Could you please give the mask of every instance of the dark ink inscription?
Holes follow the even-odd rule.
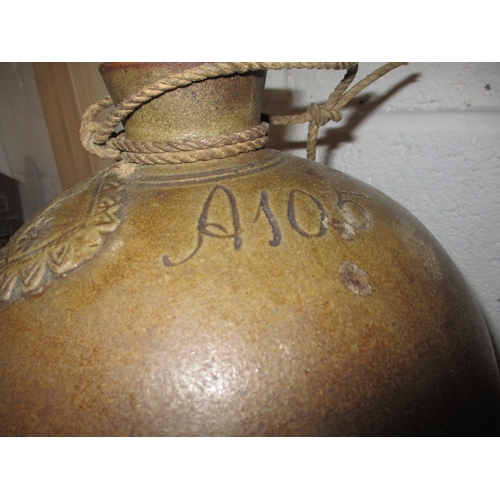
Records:
[[[216,185],[209,195],[204,205],[198,224],[198,229],[199,233],[208,236],[219,238],[234,238],[234,248],[238,250],[240,249],[242,244],[240,219],[239,216],[236,199],[233,192],[225,186],[220,185]],[[232,222],[234,231],[231,234],[222,224],[212,223],[208,222],[209,211],[214,197],[218,190],[220,190],[226,194],[229,200],[232,218]],[[224,234],[218,234],[210,230],[209,231],[209,226],[220,230]]]
[[[273,235],[273,239],[269,241],[269,246],[279,246],[282,239],[282,235],[278,220],[277,220],[272,211],[270,207],[269,200],[269,196],[267,191],[263,190],[261,193],[261,199],[254,221],[254,223],[258,221],[262,209],[271,227]]]
[[[290,191],[288,198],[287,215],[292,229],[300,235],[307,238],[318,238],[324,236],[331,226],[341,238],[349,241],[354,239],[358,230],[367,230],[371,228],[373,221],[371,214],[359,201],[370,199],[361,193],[336,190],[337,198],[336,206],[341,215],[340,219],[329,216],[322,202],[314,196],[302,190],[296,189]],[[240,250],[242,246],[242,229],[236,197],[232,190],[220,184],[216,184],[207,196],[197,223],[197,242],[195,247],[188,256],[174,263],[167,254],[162,256],[162,261],[165,266],[172,267],[184,264],[195,256],[202,246],[205,237],[232,239],[235,250]],[[276,247],[281,245],[283,239],[281,226],[271,207],[268,190],[261,190],[260,199],[253,223],[257,222],[263,212],[271,228],[273,238],[269,240],[269,246]],[[218,202],[214,204],[214,199],[219,192],[226,204],[226,218],[224,223],[217,219],[221,206]],[[309,208],[301,224],[299,208],[302,203],[308,204]],[[317,221],[317,230],[304,227],[305,222],[314,225]]]
[[[294,190],[290,192],[288,204],[288,218],[292,228],[304,237],[320,237],[326,234],[328,227],[328,216],[322,203],[315,197],[301,190]],[[296,199],[297,193],[307,197],[312,200],[318,209],[319,215],[320,217],[318,231],[315,233],[310,233],[300,226],[296,217]]]
[[[194,250],[184,259],[178,262],[172,262],[168,256],[167,255],[163,255],[162,257],[162,261],[164,265],[168,267],[172,267],[180,265],[185,263],[195,256],[201,247],[203,242],[203,235],[200,233],[198,233],[198,237],[197,244]]]
[[[182,264],[194,257],[201,247],[203,242],[203,237],[206,236],[217,238],[234,238],[234,249],[239,250],[242,244],[240,219],[235,196],[231,190],[224,186],[220,185],[216,185],[209,194],[204,204],[201,214],[199,218],[197,227],[198,231],[198,239],[196,247],[186,258],[181,261],[176,263],[172,262],[168,256],[164,255],[162,258],[164,265],[170,267]],[[231,217],[233,228],[233,232],[229,232],[228,229],[221,224],[208,221],[210,209],[214,198],[219,189],[227,196],[231,212]],[[214,232],[215,229],[221,232]]]

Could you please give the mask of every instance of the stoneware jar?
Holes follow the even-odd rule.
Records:
[[[122,161],[67,190],[19,230],[0,254],[0,434],[34,436],[325,436],[350,435],[497,435],[500,421],[500,386],[498,370],[489,335],[475,301],[448,255],[431,235],[409,212],[377,190],[327,166],[266,148],[217,159],[171,164]],[[265,73],[260,71],[209,79],[173,90],[144,104],[124,121],[127,140],[143,142],[180,142],[243,131],[259,125]],[[193,65],[114,63],[100,67],[115,104],[151,82]]]

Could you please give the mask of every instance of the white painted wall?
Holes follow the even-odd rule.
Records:
[[[413,63],[395,70],[377,81],[354,100],[345,111],[342,122],[328,124],[320,134],[320,146],[317,160],[350,174],[378,188],[396,200],[416,215],[437,238],[449,253],[474,291],[485,316],[498,352],[500,354],[500,63]],[[303,108],[310,102],[324,102],[344,72],[291,70],[269,73],[267,86],[270,90],[267,99],[270,109]],[[275,141],[281,149],[289,141],[300,141],[286,151],[304,156],[303,144],[307,126],[289,126],[285,132],[273,132]],[[383,63],[361,63],[356,82]]]

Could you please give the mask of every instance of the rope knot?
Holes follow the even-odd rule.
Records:
[[[329,112],[331,117],[331,120],[335,122],[339,122],[342,120],[343,116],[342,114],[339,110],[335,109],[328,110],[330,111]]]
[[[337,122],[341,121],[342,117],[341,112],[334,108],[330,108],[325,105],[318,105],[315,103],[311,103],[307,109],[311,116],[311,121],[315,123],[319,127],[323,126],[331,120]]]
[[[112,106],[112,99],[108,96],[91,105],[83,115],[80,135],[83,146],[90,152],[101,158],[111,158],[137,164],[178,163],[203,161],[230,156],[259,149],[265,146],[267,139],[267,123],[236,134],[227,134],[201,142],[188,140],[177,143],[135,143],[124,138],[123,134],[116,136],[115,127],[143,104],[169,91],[211,78],[245,73],[249,71],[280,69],[325,69],[346,70],[346,74],[324,105],[310,104],[305,113],[271,117],[271,123],[284,125],[309,122],[309,128],[307,144],[307,158],[315,160],[317,136],[319,128],[330,121],[338,122],[343,118],[340,110],[356,95],[373,82],[388,72],[405,63],[388,63],[366,77],[352,88],[348,90],[357,72],[358,63],[262,63],[206,63],[190,71],[183,72],[163,78],[141,89],[124,99],[104,122],[96,122],[96,117],[102,110]]]

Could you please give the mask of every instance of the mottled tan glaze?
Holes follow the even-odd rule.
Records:
[[[188,138],[199,138],[216,136],[220,134],[243,131],[260,123],[260,118],[265,78],[264,72],[255,72],[244,75],[237,75],[214,79],[209,79],[189,86],[176,89],[138,109],[126,120],[125,127],[128,139],[138,141],[176,141]],[[176,74],[195,67],[200,63],[150,63],[146,64],[128,63],[109,63],[101,66],[101,73],[115,104],[119,103],[131,94],[169,74]]]
[[[370,186],[319,164],[268,149],[229,158],[180,166],[114,167],[70,190],[22,230],[0,256],[0,285],[5,302],[0,307],[0,435],[241,436],[425,435],[497,435],[500,420],[498,371],[488,333],[474,300],[447,254],[415,218],[393,201]]]

